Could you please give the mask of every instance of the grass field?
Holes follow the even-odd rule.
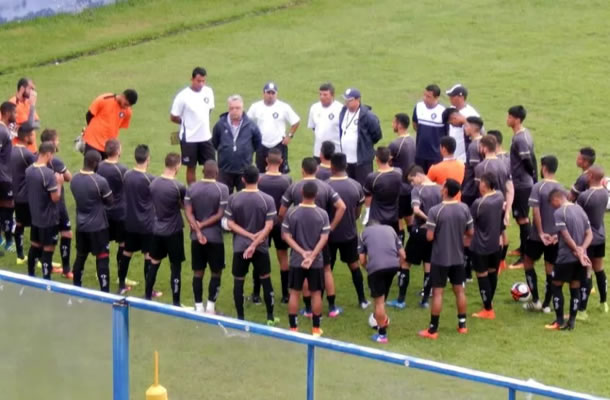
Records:
[[[547,1],[464,0],[458,3],[442,0],[423,0],[416,2],[392,0],[338,2],[330,0],[241,1],[131,0],[114,7],[0,27],[0,39],[5,57],[0,60],[0,89],[6,99],[13,94],[18,77],[25,75],[36,80],[42,125],[60,130],[63,145],[59,154],[73,172],[80,168],[81,156],[72,150],[71,141],[84,125],[87,106],[98,93],[133,87],[141,94],[129,130],[121,132],[124,151],[123,162],[131,167],[133,148],[140,143],[152,145],[152,173],[160,173],[165,152],[179,150],[169,145],[169,132],[175,128],[167,118],[172,98],[187,83],[194,65],[205,65],[218,102],[212,119],[225,110],[224,98],[239,92],[249,105],[260,97],[263,83],[273,78],[280,88],[279,97],[292,104],[305,125],[309,105],[317,100],[317,86],[330,79],[340,91],[349,86],[358,87],[381,120],[386,144],[392,139],[391,121],[395,112],[411,112],[425,85],[436,82],[444,89],[459,81],[468,87],[472,104],[482,113],[487,129],[498,128],[509,138],[505,122],[506,109],[513,104],[524,104],[529,112],[525,125],[533,131],[538,155],[555,153],[560,159],[559,179],[569,187],[579,174],[574,162],[578,148],[589,144],[597,149],[599,163],[605,167],[610,145],[603,140],[607,125],[605,106],[610,87],[606,74],[610,51],[610,7],[602,0],[579,3],[565,0]],[[449,295],[441,318],[440,339],[434,343],[418,339],[415,332],[428,324],[429,312],[416,307],[422,270],[414,268],[406,311],[391,311],[390,343],[383,348],[407,354],[606,396],[610,396],[608,332],[610,317],[597,312],[597,296],[590,301],[590,322],[580,323],[572,333],[546,332],[542,327],[553,317],[525,313],[509,298],[509,286],[524,279],[521,270],[501,275],[496,306],[498,318],[494,322],[469,320],[470,333],[465,338],[456,334],[455,308]],[[365,322],[369,312],[359,311],[347,268],[340,264],[335,268],[339,303],[347,312],[337,320],[323,319],[325,336],[367,345],[370,331]],[[298,175],[299,160],[311,152],[312,134],[302,125],[289,153],[295,179]],[[234,315],[230,269],[225,274],[218,308],[229,315]],[[183,303],[192,305],[190,258],[183,266]],[[165,261],[159,274],[158,287],[167,293],[161,300],[169,301],[169,268]],[[468,286],[469,314],[481,308],[475,283]],[[263,323],[264,306],[246,306],[246,318]],[[138,255],[131,264],[130,277],[142,281],[141,260]],[[92,259],[87,264],[85,285],[97,287]],[[4,268],[26,272],[14,265],[14,254],[0,260]],[[275,311],[287,328],[286,307],[278,304]],[[131,330],[148,343],[165,339]],[[274,262],[274,286],[279,292],[279,275]],[[186,332],[175,340],[189,343],[191,336]],[[517,239],[515,226],[509,228],[514,243]],[[301,321],[302,331],[309,331],[308,321]],[[143,295],[142,284],[132,294]],[[189,358],[187,351],[175,357]],[[232,260],[228,246],[227,266]],[[68,195],[69,209],[74,207]]]

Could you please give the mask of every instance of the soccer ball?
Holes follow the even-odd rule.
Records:
[[[511,289],[511,295],[515,301],[522,302],[528,302],[531,298],[531,294],[529,288],[526,283],[518,282],[513,285]]]
[[[368,325],[373,329],[377,329],[378,327],[378,325],[374,315],[374,313],[371,313],[368,319]],[[389,315],[388,318],[388,325],[390,321]]]
[[[228,225],[228,221],[226,217],[222,217],[221,220],[221,225],[223,229],[223,230],[227,231],[231,231],[231,230]]]

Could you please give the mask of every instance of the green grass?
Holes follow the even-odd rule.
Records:
[[[530,111],[525,124],[533,131],[538,155],[555,153],[561,161],[558,178],[569,187],[579,174],[574,162],[578,147],[594,145],[605,168],[610,147],[603,138],[607,123],[605,108],[610,82],[606,79],[610,32],[607,22],[610,12],[605,2],[533,1],[465,0],[457,4],[442,0],[403,1],[393,0],[339,2],[328,0],[303,1],[294,7],[213,26],[209,22],[267,7],[269,2],[226,3],[213,1],[204,7],[199,2],[154,0],[133,2],[72,17],[59,17],[0,28],[0,40],[13,46],[6,54],[16,55],[0,62],[0,86],[9,97],[19,76],[31,76],[37,84],[42,125],[60,130],[63,144],[60,154],[74,172],[80,168],[81,156],[71,150],[71,141],[83,125],[87,106],[98,93],[133,87],[141,93],[129,130],[121,132],[126,164],[132,165],[131,155],[136,144],[144,142],[153,146],[152,173],[160,173],[164,154],[178,148],[170,146],[168,112],[174,94],[187,83],[192,67],[199,64],[206,66],[218,103],[212,119],[225,109],[223,100],[232,93],[241,93],[248,104],[258,99],[264,82],[273,78],[279,85],[281,98],[292,104],[305,123],[309,105],[316,100],[318,84],[330,79],[340,91],[349,86],[357,86],[382,122],[385,144],[392,139],[391,120],[396,111],[411,112],[425,85],[436,81],[444,89],[459,81],[469,87],[471,103],[480,111],[488,128],[501,128],[509,142],[509,132],[505,125],[506,108],[521,102]],[[406,311],[391,312],[390,344],[382,348],[406,354],[601,395],[610,396],[605,378],[610,372],[606,361],[610,355],[607,336],[610,318],[595,311],[597,296],[590,301],[591,322],[579,323],[572,333],[546,332],[542,327],[553,317],[524,313],[507,294],[511,284],[524,279],[522,271],[511,271],[501,276],[496,303],[498,318],[492,322],[469,319],[470,335],[461,338],[455,331],[455,310],[451,294],[446,298],[438,342],[420,341],[415,332],[427,326],[429,314],[415,306],[421,281],[420,268],[414,268]],[[136,368],[148,368],[148,352],[152,347],[175,348],[180,352],[164,351],[163,356],[171,366],[171,389],[194,390],[214,373],[213,369],[199,375],[183,366],[192,362],[186,344],[197,347],[196,336],[177,325],[166,329],[132,329],[132,336],[143,341]],[[323,326],[327,337],[368,345],[367,313],[358,309],[347,267],[336,265],[338,303],[346,308],[346,314],[337,320],[324,319]],[[302,125],[291,148],[290,158],[296,179],[299,160],[311,153],[312,135]],[[234,316],[230,268],[225,271],[218,308]],[[38,64],[58,55],[86,53],[99,48],[114,49],[56,65],[26,68],[20,66]],[[183,266],[183,302],[191,305],[189,259]],[[468,286],[469,314],[481,308],[475,284]],[[247,319],[263,322],[264,307],[246,306]],[[163,262],[157,286],[168,294],[168,264]],[[203,27],[164,37],[167,27],[188,25]],[[96,287],[93,261],[87,262],[86,286]],[[123,48],[126,39],[144,36],[158,39]],[[352,375],[345,367],[352,359],[333,368],[339,380]],[[133,259],[130,276],[141,280],[141,258]],[[146,377],[132,386],[136,397],[149,381]],[[276,306],[283,327],[287,326],[285,306]],[[11,270],[26,271],[13,265],[14,255],[3,260]],[[279,275],[274,261],[274,287],[279,291]],[[517,241],[515,226],[510,227],[511,240]],[[308,332],[308,321],[301,321],[302,331]],[[177,342],[165,340],[171,330]],[[143,295],[141,285],[132,294]],[[232,261],[228,244],[227,265]],[[291,368],[304,368],[301,362]]]

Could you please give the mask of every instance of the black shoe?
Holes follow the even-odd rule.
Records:
[[[289,300],[289,297],[287,296],[285,296],[281,298],[281,303],[284,304],[288,304]]]
[[[560,329],[561,330],[565,330],[569,331],[574,330],[575,326],[575,322],[570,320],[564,324]]]
[[[262,304],[262,301],[260,296],[258,295],[252,294],[249,299],[254,305],[258,305]]]

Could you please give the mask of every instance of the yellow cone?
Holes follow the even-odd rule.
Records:
[[[147,389],[146,394],[146,400],[168,400],[167,390],[159,384],[159,358],[158,351],[155,351],[154,356],[155,356],[154,375],[154,383]]]

